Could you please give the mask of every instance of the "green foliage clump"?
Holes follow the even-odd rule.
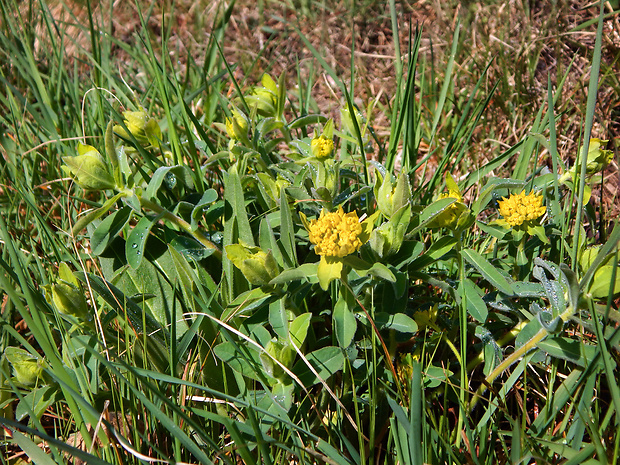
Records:
[[[417,175],[431,163],[418,149],[423,138],[432,145],[446,104],[447,83],[429,121],[422,121],[414,75],[427,73],[418,62],[420,31],[408,56],[408,77],[400,76],[388,147],[384,147],[343,84],[340,122],[310,110],[287,90],[287,76],[263,75],[259,85],[243,87],[223,63],[220,78],[201,87],[215,110],[201,114],[189,105],[194,97],[153,59],[154,96],[144,96],[145,106],[109,88],[124,108],[104,100],[90,118],[93,142],[64,140],[61,155],[47,161],[57,163],[59,194],[67,207],[58,218],[42,216],[27,188],[18,185],[17,201],[31,205],[42,238],[32,252],[19,245],[7,220],[0,218],[3,241],[1,283],[9,303],[2,316],[0,376],[0,422],[14,436],[6,441],[23,449],[34,461],[46,461],[31,437],[46,441],[55,460],[67,455],[96,463],[137,463],[145,457],[189,463],[463,463],[545,463],[616,460],[619,440],[613,437],[620,401],[617,383],[618,312],[613,308],[620,290],[617,252],[620,230],[616,225],[603,243],[593,245],[582,218],[594,219],[589,188],[611,160],[600,139],[591,138],[592,112],[586,123],[581,157],[571,169],[561,169],[557,150],[549,150],[553,171],[529,163],[536,144],[555,146],[553,94],[549,93],[546,123],[538,117],[536,132],[481,167],[468,166],[462,159],[485,105],[466,111],[429,176]],[[223,91],[227,71],[237,92],[227,99]],[[52,435],[45,415],[57,414]],[[445,78],[449,84],[454,63],[453,53]],[[82,437],[85,451],[68,443]],[[606,401],[590,402],[603,388]],[[371,157],[369,133],[378,145]]]

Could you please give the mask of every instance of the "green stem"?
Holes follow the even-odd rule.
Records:
[[[213,254],[220,260],[222,259],[222,251],[199,230],[192,230],[191,225],[181,218],[168,211],[159,205],[149,200],[139,197],[140,203],[143,208],[151,210],[160,215],[164,219],[176,225],[183,230],[194,237],[198,241],[206,247],[206,248],[215,250]]]
[[[466,414],[465,405],[466,407],[466,396],[468,389],[468,382],[466,362],[467,342],[467,299],[464,291],[462,291],[461,300],[459,311],[460,347],[460,363],[461,367],[460,380],[459,403],[459,414],[456,431],[456,447],[460,447],[461,437],[461,432],[463,428],[464,418]],[[457,247],[459,274],[460,290],[464,289],[465,274],[464,269],[464,258],[462,254],[463,245],[462,240],[462,233],[454,231],[457,241]]]
[[[517,336],[522,329],[527,325],[527,320],[519,323],[507,333],[503,337],[496,341],[497,346],[501,348],[502,347]],[[467,371],[473,370],[476,366],[484,361],[484,348],[480,353],[467,364]]]
[[[470,403],[470,410],[472,410],[476,405],[482,394],[486,389],[490,385],[508,368],[514,363],[524,356],[549,334],[549,333],[543,326],[530,340],[512,353],[497,366],[487,377],[485,381],[478,389]],[[560,316],[560,317],[564,323],[575,313],[571,305]]]

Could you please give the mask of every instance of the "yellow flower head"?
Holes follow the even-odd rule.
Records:
[[[311,142],[311,147],[312,153],[316,158],[321,159],[327,158],[332,153],[334,146],[333,140],[321,134],[320,136],[313,138]]]
[[[322,255],[328,257],[344,257],[355,252],[364,244],[360,238],[363,229],[355,212],[345,213],[340,206],[337,212],[327,213],[323,209],[319,218],[311,221],[309,227],[309,239],[315,246],[315,254]]]
[[[520,193],[511,195],[506,199],[499,201],[499,213],[503,216],[505,221],[509,226],[516,227],[521,226],[523,223],[530,222],[539,218],[546,212],[546,208],[542,204],[543,196],[532,192],[526,196],[524,190]]]

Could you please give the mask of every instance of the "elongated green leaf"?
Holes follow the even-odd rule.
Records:
[[[113,197],[109,199],[100,207],[94,210],[79,218],[74,225],[72,229],[73,235],[78,233],[87,226],[93,221],[100,218],[108,212],[121,197],[126,195],[123,193],[118,193]]]
[[[320,123],[325,123],[328,119],[323,115],[316,114],[312,115],[305,115],[295,119],[288,125],[289,129],[294,129],[304,127],[315,124]]]
[[[431,245],[428,250],[418,257],[413,260],[410,265],[410,269],[420,270],[434,263],[455,248],[457,241],[453,236],[443,236]]]
[[[25,452],[27,457],[30,458],[35,465],[56,465],[56,463],[52,456],[48,455],[28,437],[17,431],[13,431],[13,440],[19,447],[19,448]]]
[[[320,380],[325,380],[343,368],[344,364],[344,354],[340,348],[332,346],[328,346],[317,350],[305,356],[312,367],[311,370],[302,359],[294,365],[292,371],[300,380],[304,386],[311,386],[320,382]]]
[[[497,289],[507,295],[513,295],[513,291],[511,286],[501,273],[499,273],[495,267],[487,260],[483,256],[471,249],[464,249],[462,253],[465,260],[477,269],[485,279]]]
[[[77,272],[75,274],[78,279],[91,288],[112,307],[114,314],[122,315],[126,315],[137,332],[141,333],[146,330],[150,338],[163,344],[165,340],[163,335],[167,334],[156,320],[131,299],[126,296],[114,285],[91,273]]]
[[[298,316],[290,324],[289,331],[290,337],[293,342],[297,347],[301,347],[301,346],[305,341],[312,317],[312,314],[309,312]]]
[[[467,311],[473,318],[482,323],[485,323],[488,313],[488,309],[480,294],[481,292],[477,285],[467,278],[461,283],[464,287],[462,295],[464,295],[467,301]]]
[[[176,165],[174,166],[164,166],[157,169],[151,178],[148,185],[144,197],[149,200],[154,198],[161,187],[162,183],[171,189],[175,187],[179,179],[180,178],[184,184],[192,185],[191,174],[185,165]],[[211,192],[208,196],[212,196]]]
[[[342,296],[336,303],[332,317],[334,327],[334,331],[340,347],[346,349],[351,343],[357,329],[357,321],[354,314],[349,307],[345,299]]]
[[[15,418],[19,421],[23,420],[26,416],[33,415],[39,420],[47,408],[59,399],[57,399],[58,390],[56,386],[46,385],[34,389],[21,399],[15,410]]]
[[[148,217],[144,217],[139,220],[137,225],[133,228],[125,244],[125,250],[127,262],[133,269],[137,269],[140,265],[144,255],[144,249],[150,233],[150,231],[153,226],[155,221]]]
[[[281,299],[274,302],[269,305],[269,322],[276,334],[283,339],[287,340],[289,336],[289,328],[288,313],[284,304],[284,299]]]
[[[288,202],[288,198],[286,194],[286,189],[281,189],[280,204],[280,241],[287,255],[287,266],[294,266],[298,263],[296,253],[294,228],[293,224],[291,211]]]
[[[129,206],[125,206],[106,217],[97,227],[90,238],[92,252],[95,256],[102,254],[115,237],[117,237],[120,232],[131,219],[132,210]]]
[[[536,345],[551,356],[572,362],[583,368],[587,367],[595,358],[597,350],[596,346],[589,345],[582,342],[564,337],[557,337],[544,340]],[[597,360],[598,365],[602,367],[603,363],[599,356]]]
[[[375,322],[379,329],[389,329],[404,333],[414,333],[418,331],[418,325],[412,318],[402,313],[390,314],[386,312],[379,312],[375,314]]]
[[[195,206],[191,214],[191,226],[192,230],[196,230],[198,228],[198,224],[199,220],[203,217],[204,211],[214,202],[218,199],[218,193],[213,189],[207,189],[203,194],[201,198]]]
[[[224,342],[215,346],[214,351],[216,356],[236,372],[251,379],[259,381],[267,376],[263,369],[258,352],[243,346],[238,345],[232,342]]]
[[[451,197],[446,198],[437,200],[423,210],[419,217],[419,223],[408,235],[410,236],[417,232],[425,227],[441,214],[453,204],[458,200]]]
[[[106,154],[112,168],[112,171],[116,186],[120,187],[123,186],[122,179],[122,175],[120,167],[119,160],[114,143],[113,130],[114,126],[114,122],[110,121],[107,126],[105,134],[105,148]]]
[[[269,284],[282,284],[291,281],[304,279],[309,280],[316,282],[317,278],[317,273],[318,263],[306,263],[296,268],[285,270],[281,273],[275,278],[271,280]]]

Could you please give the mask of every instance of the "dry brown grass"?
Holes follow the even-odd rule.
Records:
[[[596,24],[578,28],[598,15],[597,3],[585,0],[552,2],[517,0],[503,2],[422,0],[397,2],[401,52],[406,54],[409,44],[409,29],[423,27],[422,55],[428,69],[434,66],[437,89],[441,84],[454,29],[460,22],[462,29],[454,79],[454,101],[466,99],[488,63],[493,61],[484,80],[485,93],[500,82],[486,114],[486,125],[478,129],[473,140],[472,155],[478,161],[492,158],[501,150],[518,142],[529,132],[537,111],[545,103],[548,76],[554,88],[568,71],[562,95],[556,109],[559,151],[563,160],[572,160],[578,148],[585,115],[585,106]],[[236,64],[235,77],[243,86],[255,83],[265,71],[277,76],[286,72],[289,90],[298,85],[297,66],[303,83],[312,82],[312,94],[318,110],[337,118],[343,99],[336,84],[320,67],[292,26],[297,26],[342,79],[349,83],[352,51],[355,73],[355,102],[361,107],[374,109],[368,116],[378,135],[385,140],[389,134],[389,116],[396,85],[394,69],[395,49],[388,2],[358,1],[355,15],[350,12],[350,0],[326,1],[324,8],[315,6],[305,15],[299,15],[291,1],[265,0],[262,16],[255,0],[237,0],[223,45],[226,61]],[[216,2],[179,0],[172,9],[166,4],[143,4],[143,11],[151,11],[146,20],[152,40],[156,43],[170,26],[168,48],[182,74],[187,55],[200,63],[210,36],[210,25],[228,2]],[[620,126],[620,79],[617,62],[620,55],[620,16],[615,14],[605,20],[600,88],[593,136],[610,140],[609,146],[618,154]],[[131,2],[115,1],[111,17],[106,3],[94,6],[94,17],[103,18],[99,27],[110,32],[121,42],[140,47],[138,35],[141,28],[137,7]],[[50,2],[51,12],[62,24],[66,24],[67,59],[77,58],[91,46],[86,27],[87,8],[83,2],[60,3]],[[609,170],[604,197],[608,212],[615,218],[620,213],[617,200],[619,182],[617,164],[613,163]],[[121,72],[127,63],[127,55],[118,47],[113,50],[115,63]],[[435,97],[428,94],[422,103],[430,114]],[[549,163],[548,153],[542,150],[539,163]],[[45,31],[41,30],[36,41],[45,40]]]

